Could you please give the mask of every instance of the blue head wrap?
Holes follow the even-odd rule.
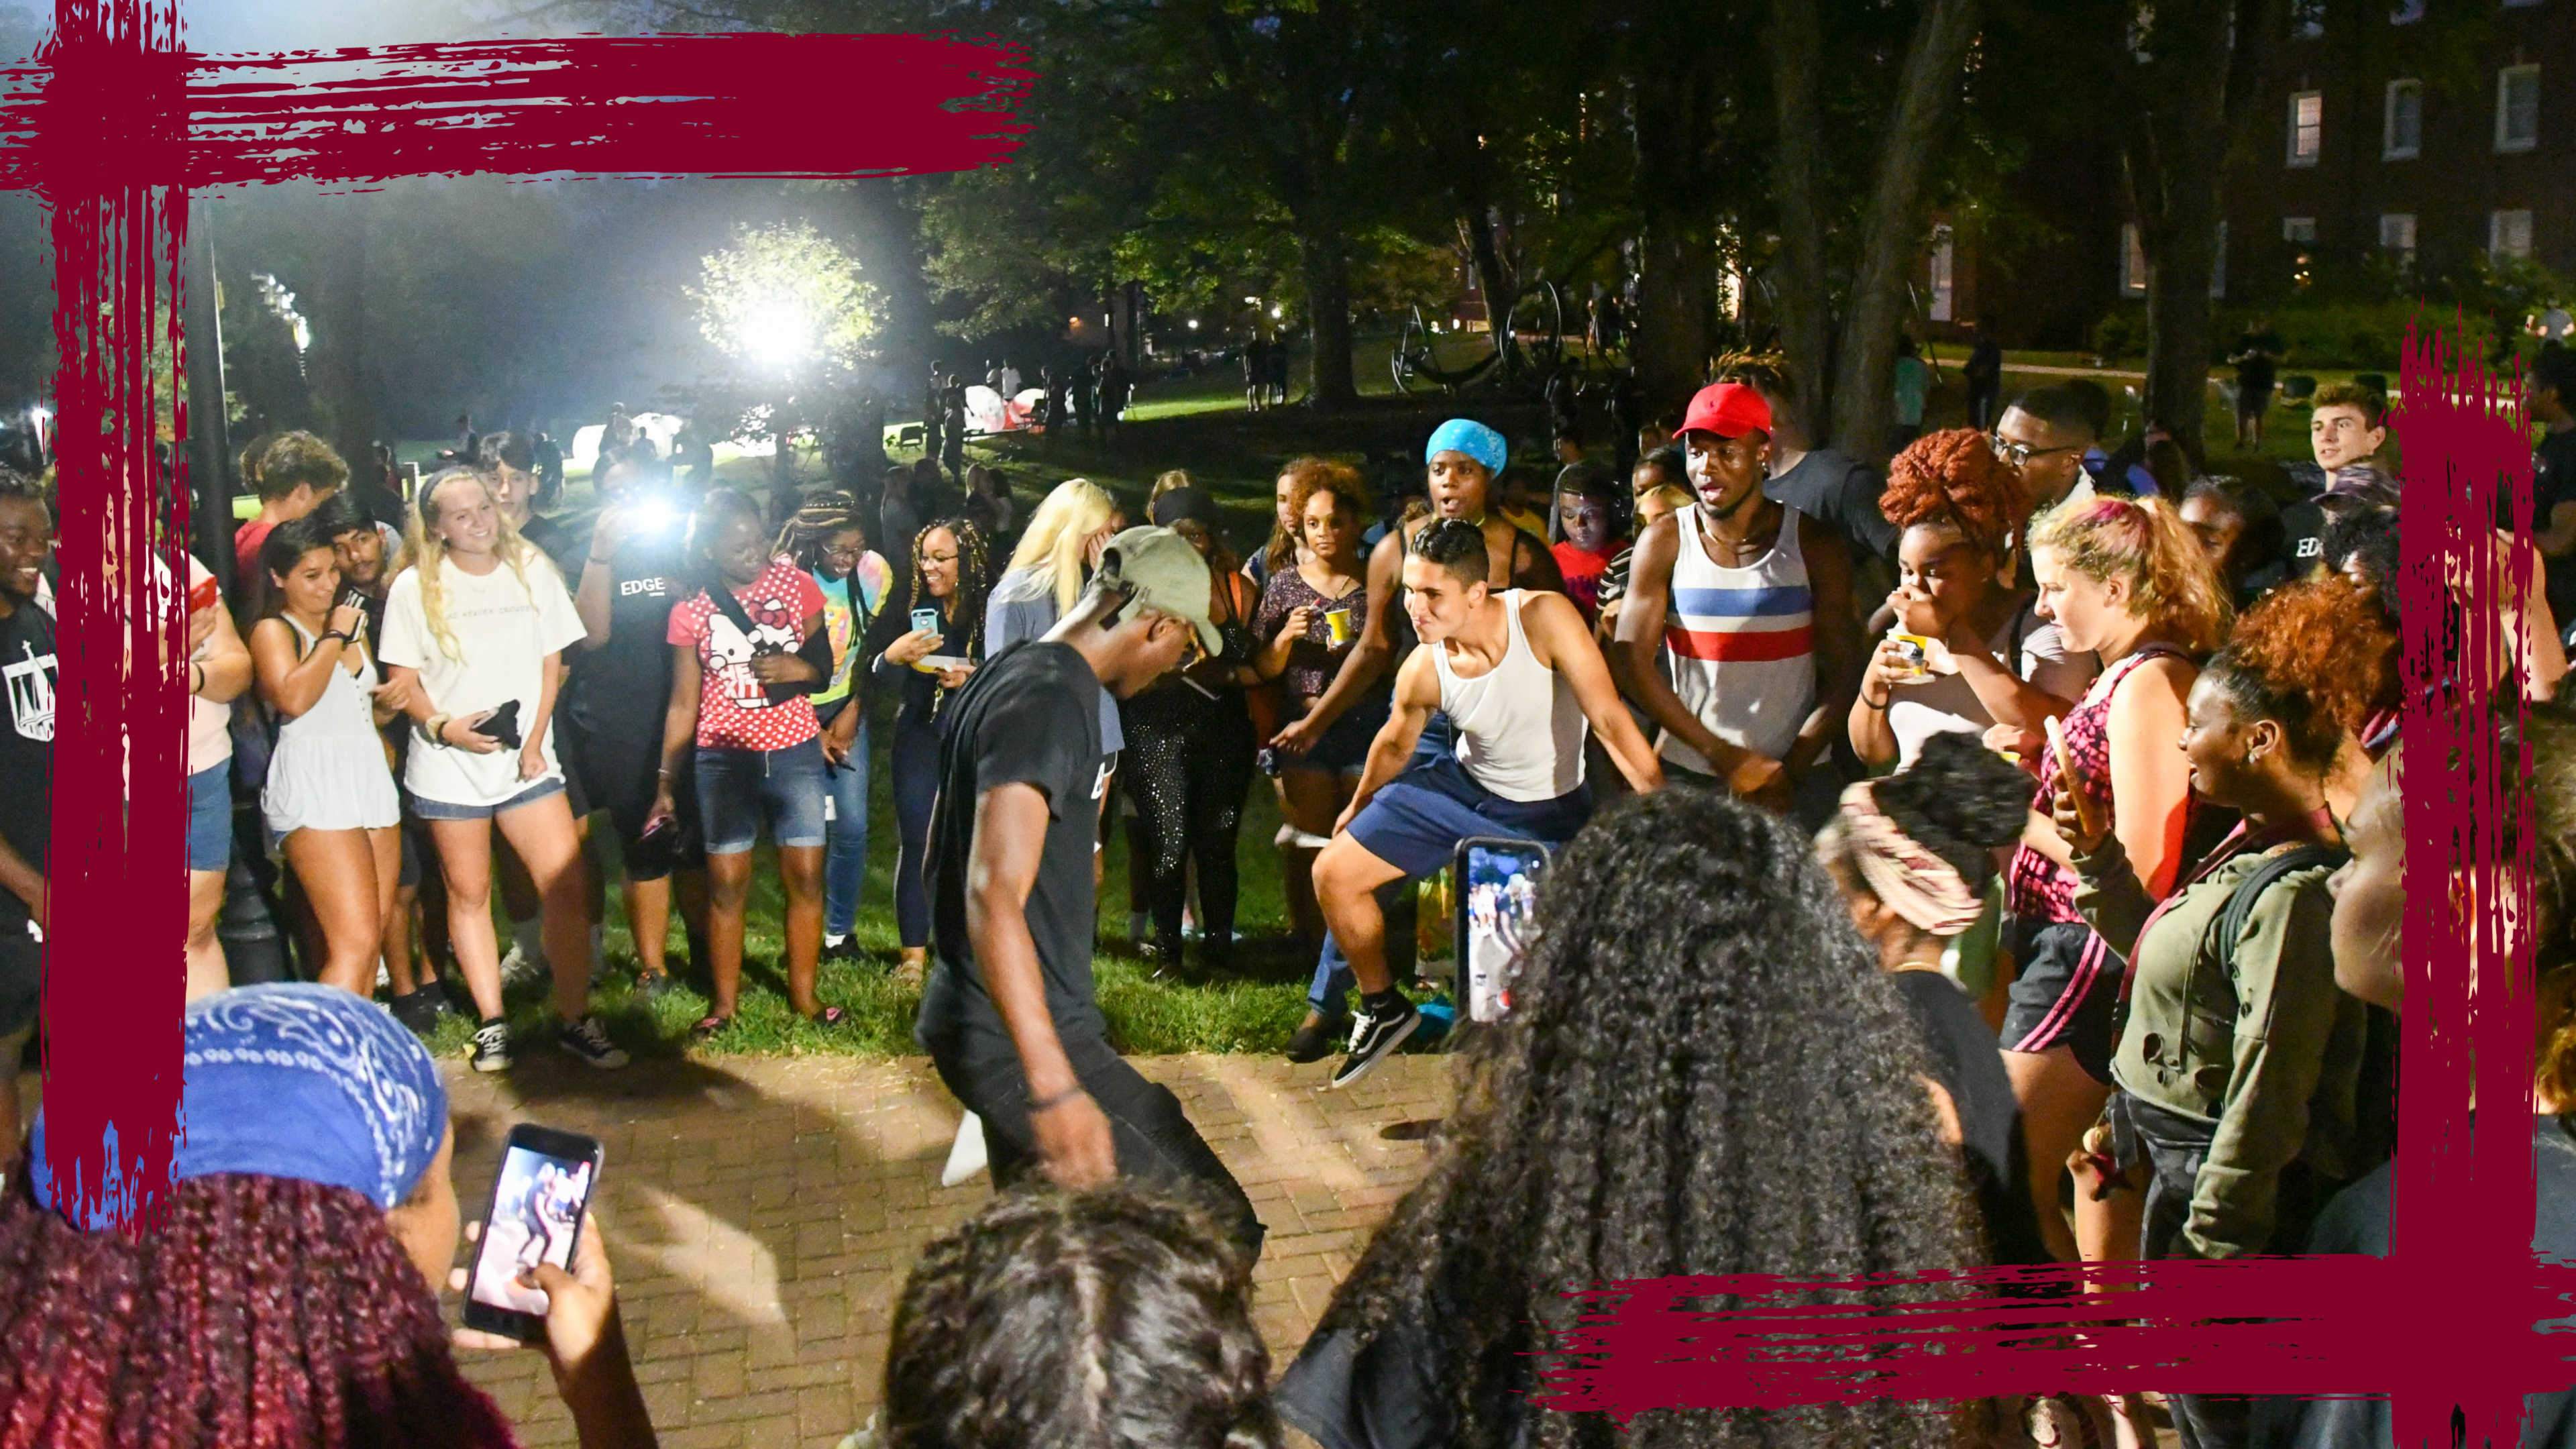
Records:
[[[352,1188],[386,1210],[408,1198],[437,1153],[448,1127],[448,1097],[430,1052],[383,1009],[342,989],[315,984],[283,983],[239,988],[201,998],[185,1014],[181,1138],[172,1159],[172,1182],[222,1173],[257,1174]],[[41,1206],[56,1207],[44,1146],[45,1119],[41,1108],[35,1124],[30,1188]]]
[[[1424,458],[1426,466],[1439,451],[1454,451],[1464,454],[1483,465],[1489,473],[1498,475],[1505,467],[1508,456],[1506,441],[1498,431],[1471,419],[1454,418],[1439,425],[1427,443]]]

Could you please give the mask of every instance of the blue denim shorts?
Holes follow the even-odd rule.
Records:
[[[187,837],[189,871],[193,872],[223,872],[230,866],[233,831],[233,802],[230,785],[231,763],[229,759],[187,777],[189,820]]]
[[[566,783],[562,776],[556,775],[538,781],[509,799],[495,805],[471,805],[443,802],[416,795],[411,798],[412,812],[420,819],[434,821],[458,821],[487,820],[566,791]]]
[[[826,843],[826,765],[818,740],[810,740],[774,751],[700,748],[694,757],[705,853],[711,856],[751,851],[766,823],[774,845],[783,848],[822,848]]]

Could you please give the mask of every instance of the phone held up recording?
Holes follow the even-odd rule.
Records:
[[[1535,842],[1499,837],[1472,837],[1458,843],[1454,861],[1458,918],[1454,938],[1459,943],[1460,969],[1470,1019],[1481,1024],[1498,1021],[1510,1012],[1510,985],[1534,935],[1537,885],[1548,863],[1548,848]]]
[[[468,1284],[463,1319],[465,1326],[528,1342],[541,1339],[549,1300],[534,1274],[539,1263],[550,1263],[569,1272],[587,1206],[597,1187],[603,1152],[595,1138],[523,1122],[507,1138]]]

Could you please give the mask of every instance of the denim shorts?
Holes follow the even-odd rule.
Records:
[[[559,774],[538,781],[511,798],[496,805],[471,805],[443,802],[416,795],[411,798],[412,812],[420,819],[431,821],[460,821],[487,820],[564,792],[567,784]]]
[[[811,739],[773,751],[700,748],[695,755],[696,784],[705,852],[711,856],[751,851],[765,822],[775,845],[782,848],[822,848],[826,843],[826,764],[818,740]]]
[[[187,837],[188,869],[192,872],[222,872],[229,869],[233,832],[233,804],[230,781],[231,764],[229,759],[187,777],[189,820]]]

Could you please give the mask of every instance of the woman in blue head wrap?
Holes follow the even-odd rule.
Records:
[[[1365,620],[1359,639],[1310,711],[1275,735],[1271,745],[1291,760],[1310,751],[1349,708],[1376,697],[1372,688],[1392,674],[1417,643],[1403,602],[1402,563],[1418,534],[1434,520],[1462,519],[1482,526],[1493,587],[1565,592],[1564,578],[1547,541],[1505,519],[1495,507],[1494,482],[1508,461],[1507,443],[1499,431],[1471,419],[1452,418],[1435,429],[1425,447],[1429,508],[1409,507],[1403,522],[1380,541],[1368,558]],[[1314,979],[1309,1016],[1291,1041],[1291,1060],[1310,1061],[1320,1057],[1340,1017],[1350,978],[1337,947],[1328,940]],[[1444,720],[1436,716],[1422,736],[1417,753],[1447,749],[1450,736]]]
[[[450,1345],[518,1346],[445,1326],[433,1284],[450,1274],[460,1236],[446,1093],[427,1049],[380,1008],[347,992],[315,984],[279,984],[226,991],[192,1002],[186,1016],[181,1140],[148,1232],[123,1232],[44,1169],[45,1114],[39,1110],[29,1160],[0,1197],[0,1420],[31,1443],[121,1449],[177,1449],[258,1443],[496,1448],[515,1442],[496,1405],[462,1376]],[[570,1274],[549,1265],[537,1271],[549,1299],[544,1347],[584,1443],[650,1446],[655,1438],[628,1358],[600,1234],[582,1231]]]

